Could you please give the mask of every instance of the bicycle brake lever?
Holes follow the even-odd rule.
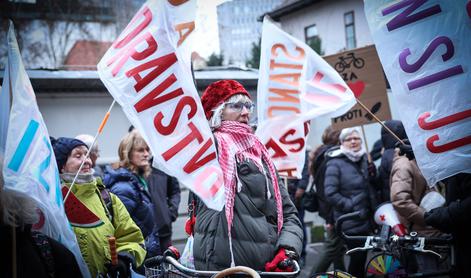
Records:
[[[351,253],[353,253],[359,251],[366,251],[374,248],[375,246],[372,245],[371,242],[373,238],[374,237],[368,236],[363,247],[357,247],[349,250],[345,253],[348,255]]]
[[[373,247],[371,246],[367,247],[358,247],[351,249],[346,252],[346,255],[348,255],[355,252],[360,251],[367,251],[373,249]]]
[[[436,252],[435,251],[423,249],[421,252],[426,253],[428,253],[438,256],[439,259],[442,259],[442,256]]]
[[[413,250],[418,251],[416,252],[429,253],[438,256],[441,260],[442,258],[442,256],[436,252],[432,250],[430,250],[424,249],[425,245],[425,239],[423,238],[419,238],[419,245],[417,247],[413,247]]]

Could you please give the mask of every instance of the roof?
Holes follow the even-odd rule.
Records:
[[[285,2],[273,10],[262,15],[257,20],[262,21],[264,16],[266,15],[270,16],[273,20],[277,21],[282,17],[295,12],[322,1],[323,0],[286,0]]]
[[[41,93],[55,92],[59,93],[74,92],[84,92],[88,93],[105,92],[107,91],[105,87],[100,79],[96,70],[78,70],[74,71],[62,70],[27,70],[27,73],[36,92]],[[202,91],[212,82],[223,79],[233,79],[239,81],[245,86],[256,88],[258,80],[258,70],[254,69],[234,67],[235,66],[223,66],[219,67],[208,67],[194,72],[198,90]],[[0,85],[3,81],[4,71],[0,69]]]
[[[68,70],[92,70],[96,69],[96,66],[100,60],[113,43],[111,42],[80,40],[76,41],[74,45],[69,52],[64,62],[64,67]]]

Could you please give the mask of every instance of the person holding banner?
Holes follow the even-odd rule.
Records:
[[[131,218],[125,207],[119,198],[106,190],[100,178],[94,177],[90,158],[86,157],[88,148],[85,143],[77,139],[61,137],[57,139],[50,138],[63,185],[62,192],[65,198],[83,161],[83,166],[77,177],[68,197],[64,203],[66,214],[75,233],[84,259],[87,264],[92,277],[102,276],[121,277],[128,277],[130,265],[140,266],[145,258],[144,239],[140,230]],[[115,237],[116,250],[110,250],[109,237]],[[117,253],[117,261],[112,261],[112,253]]]
[[[416,161],[412,150],[408,151],[407,154],[403,151],[405,148],[410,147],[408,139],[404,139],[404,145],[399,142],[395,143],[400,147],[395,149],[391,170],[391,176],[390,199],[395,211],[396,211],[400,221],[408,230],[416,232],[418,236],[433,237],[439,237],[443,235],[441,232],[425,224],[424,215],[427,210],[427,207],[422,206],[422,201],[427,194],[433,191],[438,194],[436,187],[430,187],[420,171]],[[444,270],[448,266],[440,263],[436,256],[420,254],[421,255],[410,254],[408,258],[410,267],[409,271],[422,272],[431,271]]]
[[[375,180],[375,172],[374,164],[368,162],[366,152],[362,144],[362,140],[359,129],[354,128],[345,128],[340,132],[339,139],[341,144],[340,149],[328,152],[329,160],[326,165],[324,186],[326,200],[333,208],[333,220],[335,221],[342,215],[348,213],[357,211],[361,212],[362,219],[345,221],[342,227],[344,232],[349,235],[368,235],[373,231],[372,216],[377,204],[375,188],[372,184]],[[351,260],[347,271],[355,277],[363,277],[366,258],[366,252],[356,252],[350,255]],[[357,247],[354,242],[353,244],[347,243],[349,249]]]
[[[193,217],[195,221],[192,232],[194,236],[194,262],[197,270],[220,270],[236,265],[247,266],[259,271],[290,271],[292,266],[278,263],[296,259],[301,252],[303,235],[302,226],[297,216],[296,208],[290,200],[287,190],[279,179],[273,163],[265,147],[253,133],[248,123],[254,106],[246,89],[239,83],[233,80],[222,80],[209,84],[202,96],[202,104],[214,134],[218,152],[218,159],[223,171],[226,201],[224,211],[211,210],[202,201],[195,200]]]
[[[141,230],[145,240],[147,254],[147,258],[161,254],[158,230],[154,217],[154,207],[147,183],[145,179],[151,174],[151,168],[149,160],[150,156],[150,152],[148,146],[138,131],[135,129],[126,134],[120,143],[118,150],[119,158],[119,168],[115,170],[109,169],[105,175],[104,184],[122,201],[133,220]]]
[[[381,182],[377,192],[378,199],[380,203],[390,201],[390,189],[391,185],[390,183],[391,171],[395,154],[395,147],[398,141],[398,139],[394,136],[383,126],[381,129],[381,140],[383,148],[383,152],[381,157],[381,161],[380,165],[378,169],[378,175]],[[385,126],[392,130],[397,137],[402,140],[407,139],[407,135],[403,126],[402,122],[398,120],[390,120],[384,122]]]
[[[0,171],[0,244],[4,259],[0,260],[1,277],[13,277],[14,272],[18,278],[29,277],[45,277],[69,278],[82,277],[81,273],[76,260],[72,252],[67,249],[63,244],[41,233],[32,230],[33,225],[38,222],[37,206],[33,200],[27,196],[19,192],[11,190],[5,190],[3,187],[3,179]],[[13,268],[12,261],[12,244],[13,240],[15,245],[16,261],[15,271]]]
[[[465,173],[459,173],[443,180],[446,186],[446,202],[445,206],[435,208],[429,211],[424,213],[425,224],[436,228],[443,232],[452,234],[455,248],[456,265],[455,272],[451,277],[465,277],[469,271],[469,264],[471,261],[471,236],[470,238],[471,224],[470,218],[471,212],[471,174]]]

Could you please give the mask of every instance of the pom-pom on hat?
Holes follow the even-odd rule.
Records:
[[[68,156],[69,156],[73,149],[79,146],[84,146],[88,148],[88,146],[82,141],[77,139],[71,138],[61,137],[56,139],[52,137],[50,137],[52,146],[53,148],[57,163],[59,172],[60,172],[64,165],[66,164]]]
[[[234,80],[221,80],[212,83],[206,88],[201,98],[206,117],[209,121],[213,113],[213,109],[217,107],[229,98],[234,95],[239,94],[243,94],[250,98],[250,95],[244,87],[238,82]]]

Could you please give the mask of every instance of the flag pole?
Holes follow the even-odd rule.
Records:
[[[371,157],[369,151],[368,145],[366,137],[366,134],[364,129],[364,125],[361,125],[361,128],[364,140],[366,150],[367,154],[368,161],[369,163],[373,162],[371,161]]]
[[[104,127],[105,126],[110,115],[110,113],[113,107],[117,100],[113,100],[98,129],[96,133],[93,141],[90,147],[89,147],[84,159],[83,159],[79,168],[64,198],[64,203],[65,203],[70,193],[83,166],[86,160],[89,156],[89,155],[97,140],[99,135],[101,135],[102,132]]]
[[[11,229],[12,231],[12,278],[16,278],[17,276],[17,251],[16,229],[16,225],[12,225]],[[16,221],[14,220],[13,220],[14,222]]]
[[[356,99],[357,103],[364,109],[383,127],[396,139],[400,142],[401,142],[401,144],[405,145],[404,141],[402,140],[390,129],[378,118],[357,98]]]

